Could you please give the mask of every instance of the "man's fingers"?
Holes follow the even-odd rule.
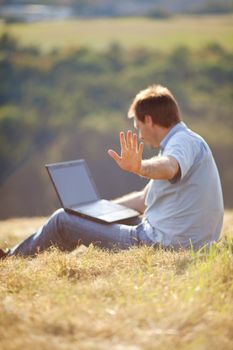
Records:
[[[139,148],[138,153],[142,159],[142,156],[144,148],[144,144],[142,141],[139,145]]]
[[[127,140],[128,148],[131,149],[133,148],[133,135],[131,130],[128,130],[127,135]]]
[[[123,152],[127,150],[127,148],[125,136],[124,132],[120,132],[120,139],[121,151],[123,151]]]
[[[138,152],[138,145],[137,134],[134,133],[133,136],[133,150],[136,152]]]
[[[108,150],[108,153],[110,157],[112,157],[118,164],[121,160],[121,157],[113,150],[109,149],[111,150]]]

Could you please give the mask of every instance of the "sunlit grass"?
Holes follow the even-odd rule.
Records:
[[[154,49],[169,51],[180,45],[184,45],[195,49],[206,45],[211,42],[215,42],[227,49],[232,50],[233,46],[233,15],[224,15],[222,16],[179,16],[164,20],[155,20],[143,18],[125,18],[111,19],[107,18],[99,19],[84,19],[55,22],[46,22],[22,24],[0,24],[0,33],[7,30],[18,38],[22,44],[37,45],[46,51],[56,48],[65,48],[85,46],[100,50],[105,49],[112,43],[116,42],[127,48],[138,46],[142,46]]]
[[[73,252],[68,254],[57,251],[46,252],[33,259],[12,258],[0,262],[0,349],[126,349],[132,350],[145,349],[232,349],[233,343],[233,302],[233,259],[232,255],[233,211],[226,211],[222,240],[208,251],[192,252],[172,252],[143,247],[121,252],[113,253],[92,247],[86,248],[82,246]],[[14,219],[0,222],[0,232],[1,242],[7,241],[13,244],[33,231],[44,222],[44,218],[36,219]]]

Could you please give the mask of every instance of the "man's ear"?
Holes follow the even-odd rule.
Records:
[[[149,124],[147,125],[151,126],[155,123],[153,123],[153,120],[151,116],[152,115],[146,114],[144,118],[144,123]]]

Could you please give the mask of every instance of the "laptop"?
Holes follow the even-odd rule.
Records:
[[[101,221],[107,223],[112,223],[136,217],[140,214],[137,211],[104,199],[101,199],[89,169],[84,159],[83,159],[45,165],[53,184],[61,204],[66,211],[79,215],[84,216],[97,221]]]

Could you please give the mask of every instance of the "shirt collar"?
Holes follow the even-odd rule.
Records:
[[[174,127],[173,126],[162,140],[160,144],[160,149],[161,151],[164,150],[168,142],[173,135],[178,132],[182,130],[188,129],[187,128],[187,127],[185,123],[184,122],[181,122],[177,123]]]

